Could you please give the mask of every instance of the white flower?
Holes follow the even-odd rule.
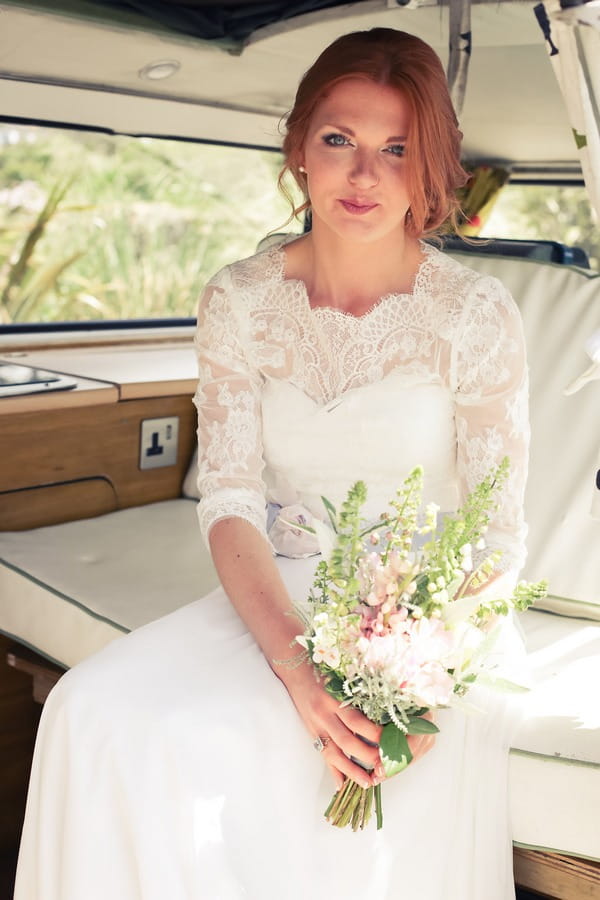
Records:
[[[470,543],[466,543],[460,548],[459,553],[461,558],[460,561],[460,567],[464,573],[472,571],[473,567],[472,554],[472,548]]]
[[[314,646],[312,658],[317,665],[323,663],[335,669],[340,663],[340,653],[336,646],[330,646],[318,643]]]
[[[340,655],[339,650],[335,647],[330,647],[325,650],[324,659],[325,663],[332,668],[336,668],[340,663]]]

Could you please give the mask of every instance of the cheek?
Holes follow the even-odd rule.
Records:
[[[325,182],[329,177],[334,177],[347,171],[350,160],[349,156],[341,152],[339,153],[314,150],[305,154],[305,166],[313,183],[320,182]]]

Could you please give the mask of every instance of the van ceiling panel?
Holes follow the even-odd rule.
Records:
[[[293,19],[279,20],[254,32],[242,50],[231,52],[218,43],[144,24],[148,20],[125,9],[150,2],[63,3],[53,4],[40,0],[36,3],[0,2],[0,115],[96,126],[127,134],[151,134],[222,140],[266,146],[278,146],[277,121],[290,108],[298,79],[318,53],[334,38],[348,31],[382,25],[411,31],[430,43],[446,63],[448,39],[448,10],[445,5],[408,8],[396,6],[393,0],[367,0],[315,10],[314,0],[284,6],[312,10]],[[467,158],[552,164],[577,160],[564,108],[530,0],[511,2],[476,3],[472,9],[473,49],[465,104],[461,118]],[[179,70],[165,80],[147,80],[141,73],[148,64],[166,59],[179,62]],[[223,3],[219,12],[239,14],[241,7],[268,9],[285,5],[277,2],[237,2],[231,10]],[[185,0],[190,11],[215,11],[217,5]],[[167,4],[155,2],[151,5],[164,8]]]

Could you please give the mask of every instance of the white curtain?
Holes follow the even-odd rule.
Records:
[[[546,0],[534,9],[548,43],[550,58],[564,98],[580,159],[583,175],[591,202],[600,221],[600,3],[596,0],[589,0],[577,6],[561,9],[560,0]]]
[[[457,118],[461,115],[465,99],[472,42],[471,19],[471,0],[452,0],[449,11],[449,56],[447,72],[449,91]]]

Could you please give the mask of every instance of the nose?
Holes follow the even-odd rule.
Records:
[[[370,153],[365,151],[357,150],[353,156],[352,165],[348,176],[350,182],[354,185],[364,188],[375,186],[379,181],[379,176],[377,170],[377,160],[375,154]]]

